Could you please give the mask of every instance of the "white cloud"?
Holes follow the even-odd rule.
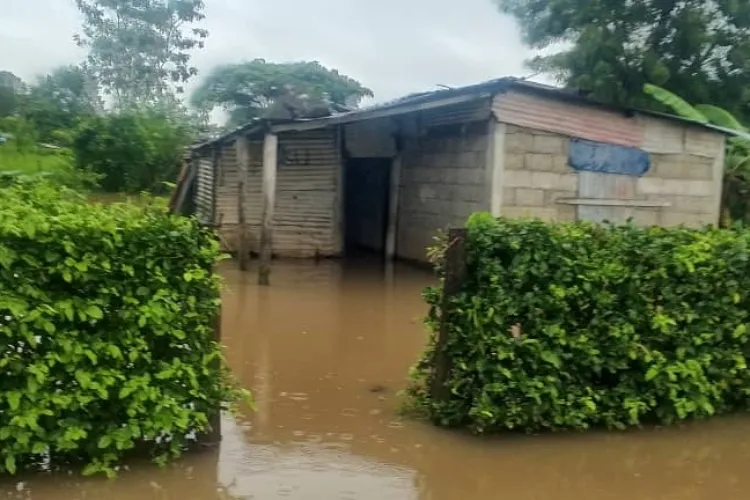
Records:
[[[314,59],[357,79],[374,90],[377,100],[391,99],[410,92],[428,90],[439,84],[450,85],[469,84],[500,76],[525,74],[523,63],[530,53],[522,46],[515,23],[497,11],[491,0],[354,0],[207,0],[205,25],[211,31],[205,49],[195,54],[193,61],[203,74],[219,64],[264,57],[271,61],[294,61]],[[79,62],[85,55],[73,42],[72,35],[79,29],[80,19],[73,0],[2,0],[0,11],[0,69],[9,70],[27,80],[56,66]]]

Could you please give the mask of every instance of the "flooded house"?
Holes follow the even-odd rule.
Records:
[[[462,225],[470,213],[481,211],[507,217],[536,217],[551,221],[592,220],[622,222],[631,218],[637,225],[700,225],[719,222],[726,131],[722,129],[668,115],[600,105],[574,92],[517,79],[506,78],[469,86],[417,94],[365,109],[309,120],[258,120],[193,149],[178,192],[178,205],[189,201],[200,220],[216,228],[226,251],[291,257],[330,257],[365,248],[389,258],[423,261],[438,229]]]

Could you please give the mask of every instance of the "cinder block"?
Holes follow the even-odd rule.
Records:
[[[505,162],[504,166],[506,170],[524,170],[524,159],[525,155],[521,154],[505,154]]]
[[[670,180],[664,180],[665,193],[686,195],[691,196],[712,196],[715,190],[713,181],[693,180]]]
[[[505,148],[507,153],[525,153],[533,151],[533,137],[531,134],[524,132],[506,133],[505,142]]]
[[[696,127],[687,127],[685,135],[685,151],[689,154],[714,158],[720,153],[725,138],[719,132],[713,132]]]
[[[543,171],[547,172],[552,171],[553,167],[553,156],[549,154],[537,154],[526,154],[524,158],[524,167],[529,170],[538,171]]]
[[[530,186],[537,189],[571,191],[577,191],[578,179],[576,174],[563,174],[548,172],[531,172],[531,182]]]
[[[658,225],[661,223],[661,216],[662,208],[654,207],[634,208],[632,212],[633,224],[646,227]]]
[[[533,153],[550,154],[562,154],[564,151],[565,145],[564,147],[565,140],[563,137],[551,135],[533,135]]]
[[[532,187],[532,172],[524,170],[507,170],[504,174],[504,186],[509,188],[526,187]]]
[[[555,190],[545,190],[544,193],[545,196],[544,201],[545,205],[556,205],[561,198],[573,198],[577,197],[577,192],[572,190],[571,191]]]
[[[562,222],[572,222],[577,220],[577,207],[572,205],[557,205],[556,209],[557,213],[556,220]]]
[[[486,152],[488,141],[487,134],[482,134],[480,135],[475,135],[467,137],[464,144],[465,151],[471,151],[481,153]]]
[[[719,201],[711,197],[699,196],[661,195],[661,198],[669,203],[672,210],[685,213],[704,214],[711,214],[715,211]]]
[[[515,205],[515,195],[516,189],[510,188],[506,188],[504,187],[502,191],[502,196],[501,201],[503,206],[508,205],[510,206]]]
[[[558,173],[573,173],[574,171],[569,165],[567,155],[555,155],[552,159],[553,166],[551,171]]]
[[[459,185],[452,191],[456,194],[450,199],[473,203],[477,202],[481,202],[484,197],[484,193],[485,187],[480,185]]]
[[[555,221],[558,217],[557,209],[555,208],[543,207],[503,206],[501,212],[501,216],[512,218],[537,218],[546,221]]]
[[[690,227],[701,227],[709,222],[705,216],[698,214],[694,214],[679,212],[673,210],[665,209],[661,215],[660,221],[662,226],[671,227],[683,225]]]
[[[520,206],[544,206],[545,196],[544,190],[538,189],[518,188],[515,192],[515,203]]]
[[[657,177],[664,179],[684,179],[688,178],[688,174],[689,166],[686,164],[667,161],[661,161],[656,164],[654,170]]]
[[[462,169],[458,170],[459,175],[458,184],[479,185],[485,185],[485,181],[486,173],[484,169],[479,169],[476,168],[472,169]]]
[[[663,184],[664,180],[659,178],[653,177],[642,177],[637,180],[636,186],[636,190],[638,194],[647,195],[656,195],[664,193]]]
[[[650,178],[640,178],[637,182],[637,193],[648,195],[656,194],[694,196],[710,196],[714,195],[714,181]]]

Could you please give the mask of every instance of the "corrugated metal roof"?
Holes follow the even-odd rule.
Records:
[[[585,104],[630,115],[638,113],[698,126],[728,135],[740,136],[750,141],[750,134],[737,131],[664,113],[625,108],[599,103],[574,90],[565,89],[512,77],[505,77],[472,85],[413,94],[388,102],[353,111],[322,118],[289,120],[285,121],[259,119],[238,128],[216,139],[195,146],[191,149],[198,150],[231,139],[239,134],[254,135],[261,135],[268,131],[280,132],[298,130],[309,130],[381,117],[390,116],[466,102],[491,96],[509,89],[518,89],[564,101]]]

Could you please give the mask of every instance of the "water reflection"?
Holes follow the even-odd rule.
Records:
[[[750,483],[744,468],[750,464],[750,416],[739,415],[673,428],[626,432],[478,438],[399,418],[397,392],[404,387],[407,371],[423,347],[426,338],[419,318],[426,311],[419,294],[433,279],[429,273],[398,265],[388,275],[380,265],[291,262],[275,264],[272,288],[257,288],[254,273],[241,274],[229,262],[222,271],[226,278],[223,327],[228,359],[239,379],[255,393],[259,411],[242,417],[223,416],[224,440],[219,450],[192,455],[162,470],[147,464],[135,464],[115,481],[50,475],[26,477],[0,484],[0,498],[48,500],[75,499],[141,500],[150,499],[356,499],[485,500],[501,498],[583,500],[746,498]]]

